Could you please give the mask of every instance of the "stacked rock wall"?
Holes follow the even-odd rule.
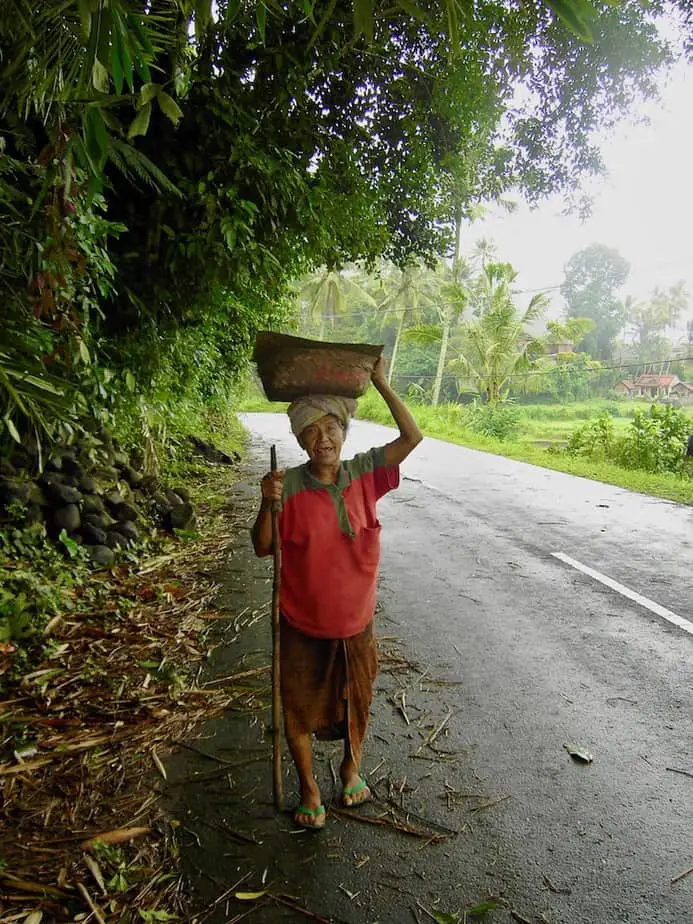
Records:
[[[73,446],[56,447],[51,453],[42,471],[38,471],[38,455],[26,447],[18,447],[9,458],[0,459],[0,528],[10,523],[43,523],[49,537],[57,541],[63,530],[70,538],[87,547],[94,566],[107,567],[115,561],[118,550],[133,545],[157,527],[169,530],[187,528],[194,522],[194,509],[186,488],[169,489],[163,486],[157,478],[140,472],[130,458],[108,434],[102,434],[100,439],[78,439]]]

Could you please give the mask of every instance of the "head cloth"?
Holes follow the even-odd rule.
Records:
[[[354,415],[356,408],[356,402],[353,398],[325,395],[307,395],[294,400],[287,409],[292,431],[298,439],[303,430],[322,417],[328,415],[336,416],[346,431],[350,418]]]

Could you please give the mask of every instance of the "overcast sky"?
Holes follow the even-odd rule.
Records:
[[[616,248],[631,264],[630,275],[621,293],[644,299],[655,286],[666,287],[684,279],[691,297],[689,312],[693,314],[693,65],[679,63],[662,89],[661,101],[642,105],[637,113],[650,119],[649,125],[623,125],[601,145],[609,176],[591,188],[594,194],[593,216],[582,224],[579,219],[561,215],[562,200],[551,200],[532,212],[523,205],[511,216],[498,209],[468,229],[472,242],[485,235],[497,243],[497,258],[510,262],[519,272],[517,289],[548,289],[561,283],[564,265],[574,252],[594,242]],[[563,303],[559,292],[554,291],[550,315],[561,314]]]

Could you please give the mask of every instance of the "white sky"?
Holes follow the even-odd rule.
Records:
[[[573,253],[594,242],[616,248],[631,264],[630,274],[620,294],[645,299],[656,285],[665,288],[684,279],[690,295],[689,314],[693,314],[693,66],[682,62],[672,70],[662,90],[661,101],[640,105],[636,116],[649,118],[649,125],[623,125],[600,145],[609,176],[588,188],[594,198],[593,215],[585,222],[561,214],[562,199],[549,200],[533,212],[523,205],[511,216],[497,208],[481,221],[476,222],[467,230],[468,250],[481,236],[492,238],[498,246],[496,258],[509,262],[519,271],[516,289],[546,289],[561,284],[564,266]],[[554,290],[549,316],[562,314],[563,302],[559,292]],[[518,299],[521,305],[528,299]]]

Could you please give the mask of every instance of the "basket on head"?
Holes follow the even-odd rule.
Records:
[[[291,401],[306,394],[328,394],[354,398],[362,396],[368,388],[375,363],[382,352],[384,346],[358,343],[338,343],[312,340],[272,332],[262,331],[257,334],[253,356],[267,398],[272,401]]]

